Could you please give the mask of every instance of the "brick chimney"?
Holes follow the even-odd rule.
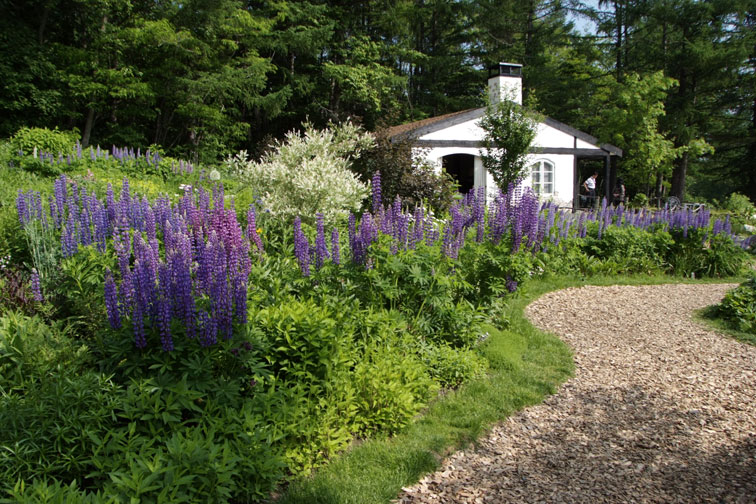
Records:
[[[507,99],[522,105],[522,64],[506,63],[502,62],[489,68],[488,86],[489,88],[489,99],[491,104],[495,104]]]

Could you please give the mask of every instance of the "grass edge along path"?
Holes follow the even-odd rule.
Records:
[[[524,308],[532,301],[550,291],[587,285],[635,285],[677,283],[706,283],[741,282],[742,278],[694,280],[665,276],[611,276],[586,279],[555,278],[531,280],[522,293],[509,304],[502,316],[508,323],[506,330],[489,327],[489,337],[480,350],[490,360],[491,370],[486,378],[470,382],[432,403],[420,418],[403,432],[391,438],[376,439],[357,444],[318,470],[313,476],[294,481],[277,500],[277,504],[351,504],[388,503],[397,496],[402,487],[415,483],[424,475],[438,468],[443,458],[473,442],[485,433],[492,425],[524,407],[541,402],[548,395],[554,393],[559,385],[572,375],[574,366],[569,348],[556,336],[536,329],[524,316]]]
[[[696,320],[702,323],[713,331],[730,337],[741,343],[756,346],[756,335],[736,329],[731,323],[720,316],[714,307],[706,307],[696,311],[695,316]]]

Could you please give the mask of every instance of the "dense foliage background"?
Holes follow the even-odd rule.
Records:
[[[500,61],[523,62],[526,102],[543,113],[627,150],[623,168],[630,192],[654,193],[664,187],[667,194],[712,199],[736,190],[756,198],[756,38],[754,0],[603,0],[597,3],[577,0],[431,0],[351,1],[193,0],[181,1],[99,0],[0,1],[0,70],[4,80],[0,95],[0,137],[7,137],[23,126],[78,128],[84,145],[159,146],[172,155],[210,163],[243,147],[256,157],[268,143],[308,119],[316,126],[353,117],[369,129],[481,105],[487,66]],[[587,34],[575,29],[574,20],[591,21],[596,30]]]

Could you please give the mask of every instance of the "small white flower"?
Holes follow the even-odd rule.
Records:
[[[210,179],[214,181],[216,181],[220,180],[220,173],[215,169],[214,169],[210,172],[209,177]]]

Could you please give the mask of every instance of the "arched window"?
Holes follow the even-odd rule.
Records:
[[[531,186],[535,193],[540,196],[551,196],[554,192],[554,165],[550,162],[546,160],[537,160],[531,167]]]

